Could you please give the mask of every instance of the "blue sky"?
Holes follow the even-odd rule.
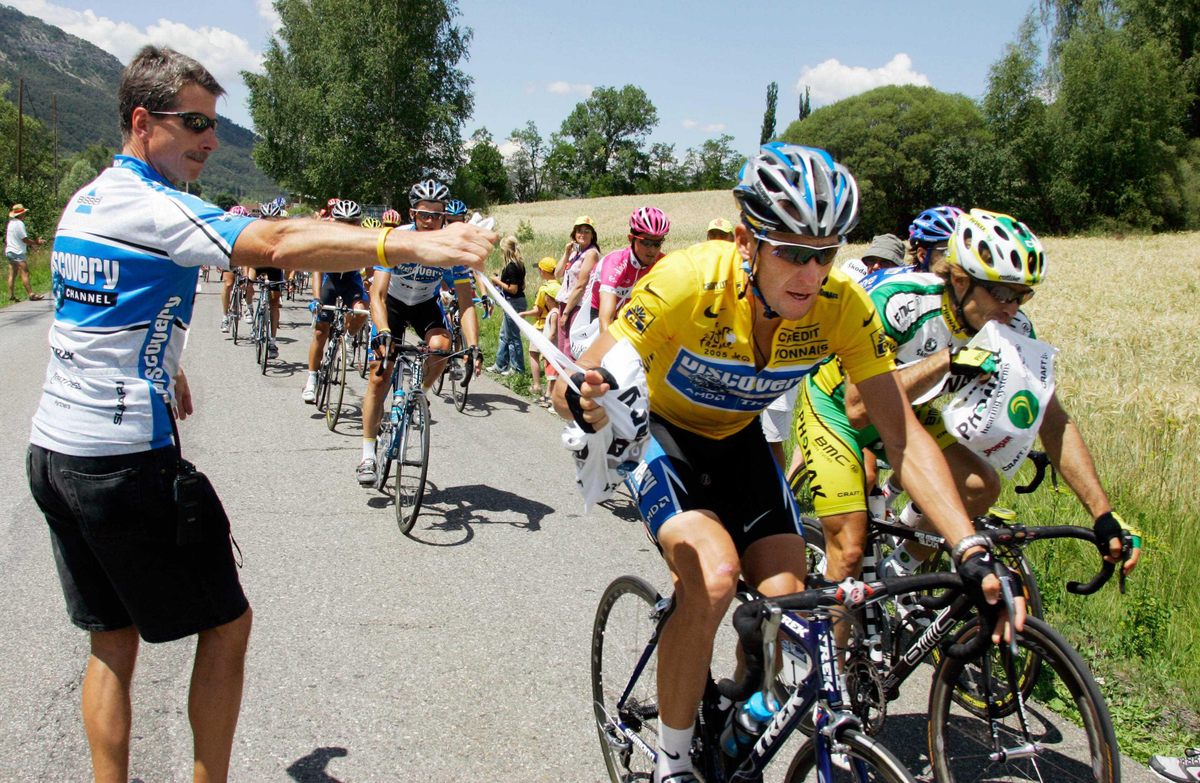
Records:
[[[475,30],[470,59],[461,66],[474,78],[475,112],[463,134],[485,125],[500,144],[513,129],[532,119],[546,137],[594,87],[634,84],[644,89],[657,108],[659,120],[650,140],[675,144],[677,155],[723,132],[733,136],[735,149],[747,154],[757,143],[769,81],[779,82],[778,130],[796,117],[800,83],[811,85],[814,108],[884,83],[913,82],[978,98],[985,92],[988,69],[1015,35],[1033,0],[1000,0],[934,4],[891,0],[843,0],[740,3],[725,1],[659,2],[620,0],[583,4],[533,0],[460,0],[461,23]],[[269,0],[206,0],[202,2],[120,2],[109,0],[0,0],[90,41],[125,61],[143,42],[162,42],[192,55],[211,68],[229,92],[221,113],[249,127],[245,88],[236,74],[242,69],[255,70],[276,21]]]

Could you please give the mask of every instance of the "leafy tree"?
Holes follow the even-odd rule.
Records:
[[[472,134],[470,150],[467,163],[460,169],[455,178],[452,190],[454,196],[463,200],[473,207],[481,207],[510,200],[508,173],[505,168],[502,156],[486,128],[479,128]]]
[[[275,0],[282,25],[267,46],[263,75],[242,72],[250,91],[250,110],[260,137],[253,156],[260,167],[286,187],[320,201],[335,195],[400,204],[410,184],[425,175],[445,175],[456,170],[460,159],[461,127],[473,108],[469,77],[457,67],[467,54],[471,31],[454,24],[459,12],[455,0],[370,0],[348,3],[337,0]]]
[[[798,119],[803,120],[807,118],[812,112],[811,105],[811,94],[810,87],[806,85],[803,93],[800,97]]]
[[[13,103],[0,97],[0,136],[13,142],[0,145],[0,204],[9,205],[21,202],[29,211],[27,225],[30,236],[48,236],[54,229],[64,204],[54,191],[55,173],[53,166],[53,139],[44,125],[32,116],[26,115],[23,122],[21,166],[21,178],[16,177],[17,158],[15,142],[18,130],[18,109]],[[6,93],[8,85],[0,81],[0,96]]]
[[[517,145],[517,150],[510,156],[507,166],[514,196],[520,202],[535,201],[540,198],[542,187],[542,173],[547,152],[546,144],[533,121],[528,121],[524,128],[514,129],[508,138]]]
[[[648,156],[648,165],[647,176],[637,184],[639,193],[663,193],[683,190],[685,186],[685,174],[676,157],[674,145],[659,142],[651,145]]]
[[[239,202],[233,194],[226,192],[221,192],[214,195],[211,202],[213,203],[222,209],[227,211],[233,206]]]
[[[783,135],[783,140],[826,149],[853,173],[859,184],[862,219],[859,230],[863,236],[894,230],[897,225],[904,225],[921,209],[943,201],[933,188],[939,148],[949,139],[984,141],[988,137],[982,115],[974,103],[964,96],[947,94],[928,87],[883,86],[814,111],[807,119],[794,122]]]
[[[583,179],[576,167],[577,161],[577,150],[571,142],[558,133],[552,133],[548,143],[549,149],[543,170],[543,194],[555,198],[577,195],[583,190],[582,183]]]
[[[81,157],[74,161],[68,171],[59,184],[59,191],[64,201],[69,198],[85,185],[95,179],[99,172],[93,166],[87,158]]]
[[[728,189],[735,185],[738,172],[746,159],[732,148],[733,137],[727,134],[723,134],[715,139],[710,139],[704,142],[699,149],[688,149],[684,166],[692,189],[701,190]]]
[[[767,101],[760,136],[760,145],[768,142],[775,136],[776,128],[776,114],[778,91],[778,83],[773,81],[768,85],[767,92]]]
[[[632,191],[639,165],[644,163],[644,155],[638,154],[646,138],[658,121],[656,108],[642,89],[631,84],[618,89],[607,87],[598,87],[587,100],[580,102],[562,124],[559,135],[562,141],[569,141],[575,152],[574,167],[579,178],[574,184],[573,194],[607,195]]]

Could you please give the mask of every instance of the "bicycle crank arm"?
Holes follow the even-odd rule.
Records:
[[[989,754],[990,760],[994,762],[1003,763],[1014,760],[1028,758],[1041,754],[1044,749],[1040,744],[1031,742],[1013,748],[1005,749],[995,752]]]

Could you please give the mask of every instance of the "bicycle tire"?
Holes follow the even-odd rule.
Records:
[[[376,490],[381,490],[385,487],[391,471],[392,459],[390,455],[393,437],[395,432],[394,424],[385,418],[381,423],[377,437],[375,454],[377,469],[376,479],[373,485]],[[385,413],[385,417],[389,415]]]
[[[856,765],[850,769],[844,769],[832,764],[832,783],[855,781],[878,781],[882,783],[915,783],[916,779],[902,763],[879,741],[856,729],[849,728],[837,734],[838,742],[837,752],[844,752],[850,760],[861,762],[866,768],[860,771]],[[814,742],[809,738],[794,756],[784,777],[785,783],[807,783],[818,780]]]
[[[260,306],[259,326],[260,330],[259,345],[259,354],[260,374],[265,375],[266,370],[269,360],[270,328],[270,314],[269,306]],[[269,302],[269,293],[264,292],[263,296],[267,296]]]
[[[1034,701],[1026,705],[1033,740],[1042,747],[1034,756],[1003,761],[991,760],[993,724],[957,704],[954,696],[964,669],[970,662],[945,656],[935,671],[929,702],[928,747],[935,778],[940,783],[953,783],[986,779],[990,781],[1052,780],[1065,782],[1118,783],[1120,778],[1119,753],[1111,718],[1095,680],[1077,652],[1054,629],[1038,618],[1029,617],[1017,643],[1025,650],[1039,656],[1041,663],[1040,676],[1033,693]],[[1008,746],[1022,742],[1018,717],[1013,710],[994,719],[1002,744]],[[962,628],[955,641],[960,642],[980,632],[977,619]],[[1086,748],[1081,745],[1078,728],[1069,725],[1073,720],[1055,713],[1072,708],[1081,726]],[[999,655],[1008,656],[1007,644]]]
[[[230,306],[228,314],[230,318],[230,332],[232,341],[235,346],[238,344],[238,333],[241,316],[242,297],[237,285],[235,284],[234,291],[231,295]]]
[[[330,368],[331,372],[328,395],[329,403],[324,410],[328,430],[334,430],[340,418],[346,385],[347,363],[346,336],[344,332],[338,334],[334,345]]]
[[[369,345],[370,341],[370,337],[369,324],[365,323],[360,327],[356,340],[357,348],[355,353],[360,379],[366,379],[368,369],[370,349]]]
[[[452,388],[452,393],[456,410],[460,412],[464,410],[467,401],[469,385],[475,373],[475,357],[474,353],[469,353],[464,360],[463,365],[463,374],[461,379],[456,381],[453,377],[451,378]]]
[[[656,629],[658,619],[655,608],[661,598],[651,585],[639,577],[624,576],[612,581],[600,599],[594,622],[590,656],[593,705],[598,735],[607,770],[613,783],[651,780],[655,764],[652,758],[634,746],[626,736],[617,733],[611,716],[618,716],[617,702],[626,688],[634,669]],[[648,748],[656,748],[658,744],[658,709],[656,672],[657,654],[653,653],[634,685],[619,717]]]
[[[327,343],[321,362],[318,368],[317,383],[315,403],[319,412],[324,413],[327,407],[330,392],[331,378],[331,355],[332,345]]]
[[[401,421],[395,487],[395,509],[398,526],[406,536],[411,531],[419,514],[425,490],[430,446],[430,426],[428,401],[423,393],[410,394],[409,408]]]

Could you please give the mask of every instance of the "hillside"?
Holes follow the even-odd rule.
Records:
[[[25,112],[50,127],[52,122],[52,98],[57,97],[60,156],[65,157],[97,142],[114,149],[120,146],[116,93],[123,64],[119,60],[92,44],[8,6],[0,5],[0,82],[8,83],[5,99],[17,103],[18,77],[25,79]],[[279,187],[257,169],[251,157],[254,136],[252,132],[223,117],[217,132],[221,147],[208,163],[201,181],[207,194],[223,191],[250,196],[269,197],[279,193]]]

